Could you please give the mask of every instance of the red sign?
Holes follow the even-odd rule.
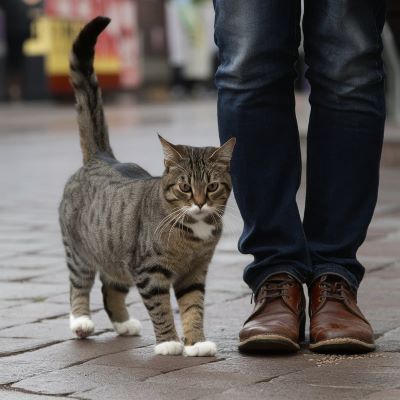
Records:
[[[119,60],[121,66],[119,73],[120,86],[127,88],[137,86],[140,81],[139,59],[140,61],[138,34],[137,14],[135,1],[131,0],[45,0],[45,14],[49,17],[72,21],[79,21],[86,22],[99,15],[108,16],[113,20],[101,37],[96,48],[96,54],[104,60],[108,57]]]

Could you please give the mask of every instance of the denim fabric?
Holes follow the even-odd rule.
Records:
[[[308,130],[307,187],[305,215],[302,221],[295,201],[301,175],[301,160],[298,129],[295,113],[294,84],[294,64],[297,58],[300,39],[300,0],[214,0],[216,14],[215,25],[215,40],[219,49],[220,65],[216,74],[216,83],[218,90],[218,120],[221,143],[234,135],[237,141],[231,168],[234,192],[244,223],[244,229],[239,242],[239,251],[254,256],[254,261],[244,269],[244,280],[255,291],[269,275],[279,272],[288,272],[303,282],[310,282],[323,273],[335,273],[345,278],[356,289],[364,274],[364,269],[356,257],[357,250],[364,240],[377,200],[379,169],[385,119],[384,74],[381,57],[381,33],[384,23],[385,5],[383,0],[305,0],[303,24],[305,54],[308,67],[307,77],[311,85],[310,101],[312,108]]]

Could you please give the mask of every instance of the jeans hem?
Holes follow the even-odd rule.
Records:
[[[295,279],[301,284],[305,283],[307,281],[302,274],[297,271],[297,267],[291,266],[284,266],[286,265],[279,266],[275,266],[267,267],[265,271],[258,276],[257,279],[251,282],[246,282],[255,295],[267,279],[276,274],[286,273],[290,275]]]
[[[352,273],[345,267],[341,265],[337,264],[320,264],[314,266],[313,271],[313,275],[308,286],[311,287],[314,281],[321,277],[323,275],[327,274],[336,275],[344,279],[350,286],[353,290],[357,291],[359,287],[360,282],[356,278],[353,273]]]

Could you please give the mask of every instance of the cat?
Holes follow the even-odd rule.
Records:
[[[140,321],[129,317],[125,300],[131,286],[136,285],[153,324],[156,340],[155,353],[165,355],[214,356],[217,350],[215,344],[205,339],[203,328],[205,281],[207,270],[222,231],[222,216],[232,188],[229,167],[236,138],[230,139],[220,147],[193,147],[173,144],[159,136],[164,155],[164,171],[162,177],[153,177],[137,164],[117,162],[110,146],[101,93],[93,65],[97,38],[110,22],[109,18],[97,17],[82,28],[73,45],[70,60],[71,81],[76,97],[83,165],[67,182],[59,209],[59,216],[70,281],[70,328],[77,337],[84,338],[94,333],[94,325],[90,317],[89,296],[97,271],[101,279],[104,307],[116,332],[121,335],[139,335],[141,330]],[[184,339],[180,340],[176,332],[170,298],[170,287],[173,287],[178,303],[183,327]]]

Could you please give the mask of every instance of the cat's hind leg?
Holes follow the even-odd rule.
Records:
[[[71,308],[70,319],[70,328],[73,333],[80,338],[85,338],[94,332],[94,325],[90,317],[90,292],[93,285],[96,273],[94,269],[89,268],[79,261],[78,257],[69,250],[67,248],[67,265],[69,269],[70,289],[70,304]]]
[[[113,325],[115,331],[120,335],[124,335],[128,336],[135,335],[140,335],[141,329],[141,325],[140,321],[130,317],[127,309],[125,300],[130,288],[129,286],[108,282],[103,276],[101,279],[103,284],[102,289],[104,307]]]

